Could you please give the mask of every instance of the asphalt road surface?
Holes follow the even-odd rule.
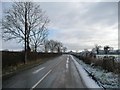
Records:
[[[49,60],[45,63],[31,69],[24,71],[21,72],[12,77],[7,80],[3,81],[3,88],[30,88],[31,90],[35,88],[86,88],[82,81],[80,76],[72,59],[69,55],[63,55],[58,57],[53,59],[54,60]]]

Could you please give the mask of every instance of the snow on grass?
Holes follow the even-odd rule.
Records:
[[[94,81],[90,78],[86,72],[82,67],[73,57],[72,55],[71,57],[72,59],[76,65],[76,67],[77,67],[80,74],[82,78],[84,83],[87,87],[88,88],[100,88],[95,81]]]
[[[103,87],[108,88],[118,88],[118,82],[119,84],[118,79],[118,74],[115,74],[111,72],[108,72],[104,70],[100,67],[89,65],[84,63],[83,61],[79,60],[76,58],[76,59],[79,63],[80,64],[79,67],[81,65],[84,69],[88,70],[92,75],[94,75],[95,78],[100,82]]]

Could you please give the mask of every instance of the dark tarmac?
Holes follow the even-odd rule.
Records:
[[[47,62],[36,67],[34,67],[31,69],[26,70],[19,73],[15,75],[7,80],[3,81],[3,86],[1,87],[6,88],[30,88],[30,90],[34,89],[35,88],[86,88],[82,81],[82,80],[80,76],[72,59],[69,55],[64,55],[57,57],[52,60],[48,60]]]

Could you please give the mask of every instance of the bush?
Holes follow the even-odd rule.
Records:
[[[2,68],[4,68],[10,66],[17,66],[19,64],[24,63],[24,59],[25,55],[24,57],[24,52],[14,52],[6,51],[2,51]],[[54,57],[62,54],[60,53],[41,53],[29,52],[28,55],[28,62],[31,61],[33,61],[39,59],[47,58]]]
[[[3,52],[2,53],[2,67],[10,66],[15,65],[17,65],[19,63],[24,63],[23,59],[24,61],[24,53],[20,52],[22,53],[18,52],[11,52],[5,51]]]
[[[108,57],[106,55],[103,59],[99,59],[92,57],[88,56],[84,57],[83,56],[79,56],[79,59],[86,63],[87,64],[92,64],[96,66],[100,66],[104,69],[110,72],[115,72],[120,73],[120,63],[116,62],[115,61],[114,59],[116,58],[111,56],[112,57]],[[77,57],[78,57],[78,56],[77,55]]]
[[[101,68],[103,64],[103,60],[99,59],[100,60],[95,60],[94,65],[97,66],[101,66]]]
[[[110,57],[106,57],[106,55],[103,59],[103,66],[102,67],[106,70],[114,72],[115,68],[115,66],[114,59]]]

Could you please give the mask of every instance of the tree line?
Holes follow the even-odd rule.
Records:
[[[103,46],[99,45],[96,44],[94,48],[93,47],[92,51],[96,51],[96,54],[100,54],[100,50],[102,47]],[[113,47],[111,47],[108,45],[107,45],[103,47],[104,53],[104,54],[108,54],[110,50],[113,50]]]
[[[27,61],[27,56],[30,51],[31,51],[31,47],[33,47],[33,51],[37,52],[37,49],[42,45],[44,46],[45,50],[45,52],[55,52],[53,51],[61,52],[62,50],[65,51],[66,49],[66,47],[63,47],[63,44],[61,42],[53,40],[47,40],[48,33],[48,29],[47,27],[50,21],[47,15],[46,16],[46,12],[42,10],[39,4],[32,2],[14,2],[12,5],[12,7],[5,11],[4,12],[4,16],[2,18],[2,29],[3,31],[2,36],[5,41],[11,40],[13,39],[18,40],[18,43],[22,43],[24,44],[25,60],[25,64]]]
[[[67,48],[65,46],[64,47],[62,43],[54,40],[48,40],[44,42],[45,53],[46,52],[53,52],[51,53],[55,52],[59,52],[58,53],[62,52],[66,52]]]

